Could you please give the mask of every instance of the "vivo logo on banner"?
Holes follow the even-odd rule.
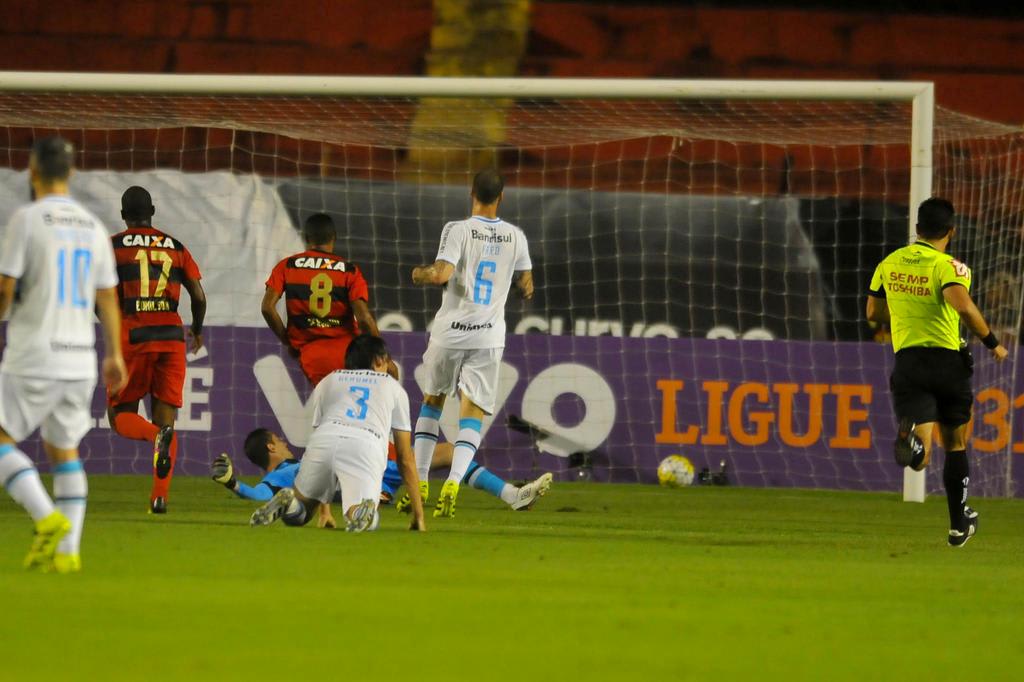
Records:
[[[594,450],[607,439],[615,422],[616,398],[608,382],[593,369],[576,363],[560,363],[548,367],[530,380],[522,396],[521,411],[523,418],[552,435],[537,444],[543,452],[566,458],[571,453]],[[253,369],[254,375],[287,440],[296,447],[304,447],[309,437],[312,418],[310,403],[302,399],[282,358],[278,355],[268,355],[256,360]],[[492,425],[496,415],[501,413],[520,380],[520,372],[508,362],[502,362],[498,379],[495,415],[484,416],[481,433],[485,436]],[[585,405],[585,415],[577,424],[566,425],[557,419],[556,401],[565,394],[575,395]],[[446,439],[453,443],[458,433],[459,400],[449,399],[445,405],[440,424]],[[426,375],[426,367],[420,364],[413,373],[421,392]],[[419,407],[414,397],[411,407],[414,420]]]

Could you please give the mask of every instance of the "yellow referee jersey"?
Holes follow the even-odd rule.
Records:
[[[893,346],[895,351],[910,347],[938,347],[958,350],[960,346],[960,316],[945,300],[941,291],[947,287],[958,284],[970,289],[971,271],[967,266],[923,241],[919,241],[890,253],[876,268],[872,278],[869,291],[870,295],[886,299],[890,313]]]

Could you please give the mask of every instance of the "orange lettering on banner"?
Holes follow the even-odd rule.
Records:
[[[762,383],[750,382],[741,384],[735,389],[729,401],[729,430],[734,439],[742,445],[753,446],[765,444],[769,437],[769,425],[775,421],[775,414],[770,411],[749,411],[746,418],[756,426],[753,432],[746,432],[743,417],[746,397],[752,395],[762,404],[768,403],[769,397],[768,386]]]
[[[807,447],[818,441],[822,432],[822,416],[824,395],[829,392],[829,384],[804,384],[803,391],[809,395],[809,410],[806,434],[799,436],[793,432],[793,417],[794,397],[799,387],[799,384],[775,384],[772,389],[779,395],[778,414],[778,429],[781,440],[787,445],[794,447]]]
[[[981,419],[982,423],[995,428],[996,436],[992,439],[985,439],[974,436],[971,441],[973,447],[982,452],[996,452],[1005,448],[1009,442],[1010,438],[1009,422],[1007,418],[1010,406],[1009,398],[1005,392],[996,388],[988,388],[979,392],[976,398],[979,403],[984,403],[990,401],[995,401],[995,409],[984,414]]]
[[[662,394],[662,408],[661,431],[656,434],[655,439],[656,443],[689,444],[695,444],[699,435],[699,428],[695,425],[691,425],[683,432],[677,432],[677,396],[684,386],[684,382],[679,380],[659,380],[655,383]]]
[[[702,387],[707,396],[708,403],[707,424],[707,430],[700,442],[706,445],[725,445],[728,441],[722,430],[722,417],[724,396],[729,387],[728,382],[718,381],[704,381]]]
[[[868,409],[853,409],[852,400],[857,397],[863,405],[868,405],[872,402],[873,389],[872,385],[853,385],[841,384],[831,386],[831,392],[837,396],[837,409],[835,435],[829,441],[829,447],[864,449],[871,447],[871,433],[869,428],[860,428],[855,436],[850,433],[855,423],[864,423],[868,417]]]
[[[1024,393],[1015,398],[1013,405],[1014,408],[1017,409],[1024,407]],[[1012,451],[1015,453],[1024,453],[1024,441],[1020,442],[1013,443]]]

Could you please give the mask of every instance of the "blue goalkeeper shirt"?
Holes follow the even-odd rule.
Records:
[[[269,501],[275,493],[283,488],[294,487],[294,482],[299,470],[300,462],[295,459],[289,459],[281,462],[273,471],[267,473],[257,485],[251,486],[239,481],[235,491],[238,496],[247,499],[258,501]],[[396,463],[392,461],[388,461],[382,484],[382,490],[393,496],[401,483],[401,478]]]
[[[251,486],[239,481],[235,491],[238,496],[247,499],[259,501],[269,501],[275,493],[284,488],[293,487],[300,464],[297,459],[290,459],[281,462],[274,470],[267,473],[256,486]]]

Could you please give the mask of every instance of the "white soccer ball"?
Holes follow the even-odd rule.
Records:
[[[694,479],[695,471],[693,465],[686,457],[679,455],[670,455],[662,460],[658,466],[657,473],[659,482],[662,486],[671,487],[683,487],[691,485]]]

